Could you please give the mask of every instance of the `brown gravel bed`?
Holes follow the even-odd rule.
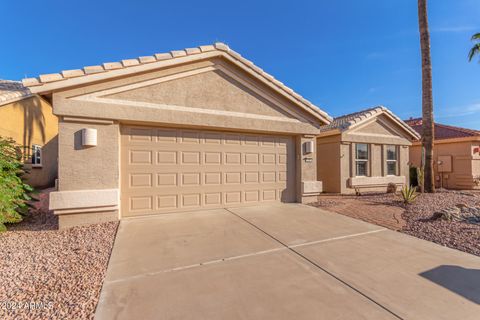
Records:
[[[394,230],[399,230],[403,228],[406,223],[402,217],[404,210],[396,196],[391,194],[370,194],[366,193],[362,196],[350,195],[339,195],[325,194],[319,197],[317,202],[312,205],[318,207],[344,215],[357,219],[382,226]]]
[[[446,246],[480,256],[480,225],[454,221],[450,222],[438,219],[432,219],[433,214],[437,211],[460,204],[464,204],[468,206],[480,206],[480,192],[438,190],[436,194],[420,194],[414,203],[405,207],[401,200],[400,195],[381,193],[366,193],[360,196],[323,195],[319,197],[319,201],[313,205],[328,210],[376,224]],[[389,213],[390,211],[402,209],[401,220],[399,224],[395,224],[390,217],[399,218]],[[371,206],[376,203],[381,209]],[[401,228],[395,227],[401,224]]]
[[[460,192],[452,191],[440,191],[434,194],[421,194],[414,203],[408,206],[403,216],[407,223],[406,227],[402,231],[408,234],[446,246],[480,256],[480,225],[454,221],[450,222],[442,220],[431,220],[433,213],[441,209],[453,206],[457,204],[465,204],[469,206],[480,206],[480,197],[478,194],[474,196],[467,195]]]
[[[64,230],[55,230],[58,225],[56,217],[50,212],[44,210],[44,205],[38,204],[31,216],[26,218],[24,222],[10,227],[8,231],[0,235],[0,247],[2,254],[0,265],[0,319],[92,319],[95,311],[118,224],[118,222],[112,222],[82,227],[76,227]]]

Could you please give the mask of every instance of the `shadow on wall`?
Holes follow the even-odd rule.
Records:
[[[23,116],[23,126],[22,141],[17,141],[17,143],[21,143],[23,147],[25,156],[31,157],[31,150],[32,140],[34,138],[36,127],[41,138],[42,144],[46,143],[46,130],[45,117],[42,109],[41,102],[40,98],[34,97],[27,100],[23,100],[23,102],[18,102],[13,105],[15,109],[20,109]]]
[[[480,269],[470,269],[452,265],[442,265],[435,268],[419,274],[421,276],[465,298],[477,304],[480,304]]]
[[[49,140],[42,148],[42,158],[43,166],[39,168],[32,167],[30,164],[26,164],[24,167],[28,175],[25,176],[27,183],[36,188],[41,189],[53,186],[58,175],[58,168],[57,164],[58,152],[58,135]]]

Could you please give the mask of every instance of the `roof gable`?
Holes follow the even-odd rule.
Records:
[[[213,45],[209,45],[157,54],[150,56],[141,57],[134,59],[123,60],[120,62],[111,62],[96,66],[89,66],[82,69],[74,70],[67,70],[60,73],[41,75],[37,78],[29,78],[23,80],[23,84],[33,92],[43,94],[76,86],[84,85],[96,82],[140,73],[200,60],[216,57],[221,57],[227,60],[259,80],[319,120],[324,123],[329,123],[332,119],[328,114],[258,67],[250,61],[246,59],[223,43],[216,43]]]
[[[350,114],[345,115],[334,118],[330,124],[320,127],[321,135],[325,135],[349,132],[359,128],[377,118],[378,119],[381,117],[389,120],[396,124],[400,130],[401,130],[413,139],[419,139],[420,137],[416,131],[415,131],[388,109],[382,106],[371,108]]]

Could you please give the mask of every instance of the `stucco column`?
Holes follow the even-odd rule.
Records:
[[[301,136],[297,136],[296,141],[296,163],[297,173],[297,202],[306,203],[317,201],[317,196],[322,192],[322,182],[317,180],[317,171],[316,152],[316,137],[313,135],[303,135]],[[311,150],[308,150],[307,144],[311,144]]]
[[[382,176],[386,176],[387,175],[386,160],[386,149],[384,144],[382,144],[381,147],[381,152],[382,156],[381,163],[381,168]]]
[[[355,161],[356,157],[355,148],[355,143],[350,143],[350,157],[349,161],[350,167],[350,178],[352,178],[356,176],[356,165]]]
[[[59,228],[64,228],[76,225],[118,220],[119,206],[119,139],[120,135],[118,122],[106,120],[66,117],[62,117],[59,123],[59,171],[58,190],[50,193],[50,207],[59,217]],[[97,139],[96,146],[85,146],[81,132],[86,128],[95,130]]]

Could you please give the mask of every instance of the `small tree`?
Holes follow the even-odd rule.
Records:
[[[16,223],[22,221],[23,215],[28,212],[28,201],[31,200],[29,193],[33,191],[32,187],[22,181],[21,177],[24,173],[23,169],[22,154],[19,147],[13,139],[0,137],[0,231],[6,231],[5,223]]]

